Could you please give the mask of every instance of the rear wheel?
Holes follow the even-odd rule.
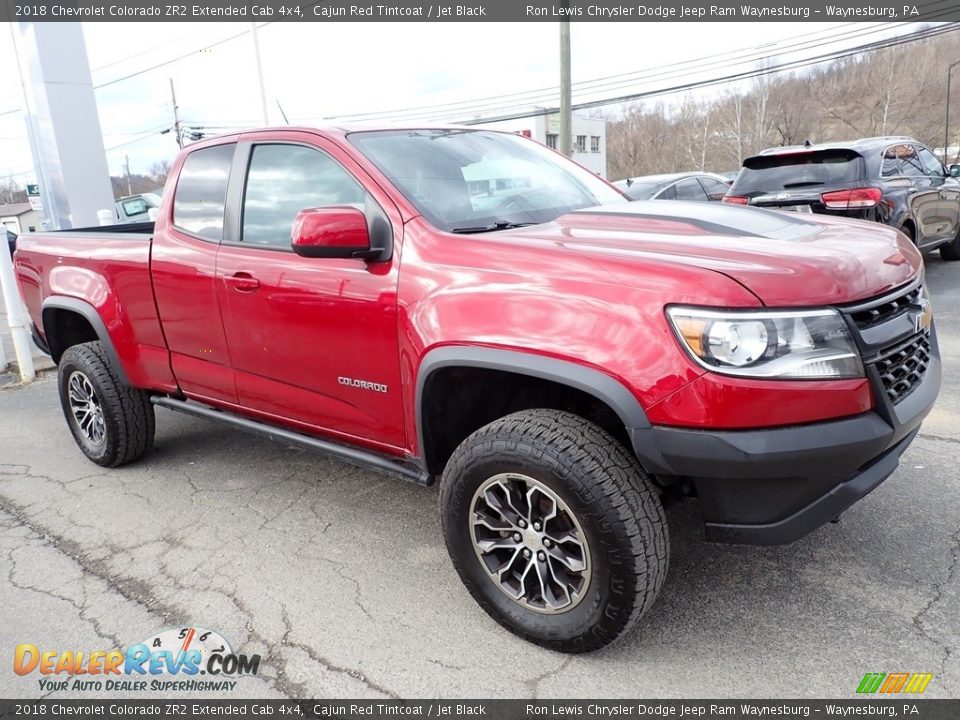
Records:
[[[528,410],[508,416],[479,429],[457,448],[443,474],[440,499],[444,534],[450,556],[463,582],[481,607],[508,630],[532,642],[563,652],[584,652],[601,648],[628,631],[653,604],[666,575],[669,551],[666,523],[657,491],[632,454],[600,428],[573,414],[550,410]]]
[[[914,227],[911,222],[908,221],[902,225],[900,229],[907,237],[912,243],[916,244],[916,232]]]
[[[118,378],[101,343],[89,342],[70,347],[63,353],[58,368],[58,382],[61,405],[69,427],[78,446],[88,459],[102,466],[115,467],[136,460],[152,447],[155,429],[154,410],[147,393],[128,386]]]

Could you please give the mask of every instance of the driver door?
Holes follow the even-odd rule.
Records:
[[[221,244],[217,259],[217,285],[240,407],[256,414],[357,444],[388,451],[404,447],[397,313],[398,258],[376,263],[355,259],[301,257],[291,250],[291,228],[296,214],[302,209],[347,204],[372,212],[390,200],[374,198],[357,177],[362,171],[337,147],[309,133],[280,132],[267,136],[256,134],[254,143],[241,138],[240,151],[245,172],[235,173],[241,186],[231,185],[230,193],[239,207],[230,234]],[[390,215],[395,235],[400,231],[399,222]]]

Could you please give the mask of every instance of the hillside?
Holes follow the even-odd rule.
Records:
[[[800,74],[776,74],[756,79],[747,92],[728,91],[710,102],[685,101],[681,103],[635,105],[608,120],[607,158],[609,179],[641,175],[692,170],[724,171],[737,169],[742,159],[766,147],[845,139],[877,135],[910,135],[937,149],[943,146],[947,66],[960,58],[960,30],[943,35],[815,67]],[[960,66],[953,72],[950,146],[960,143]]]

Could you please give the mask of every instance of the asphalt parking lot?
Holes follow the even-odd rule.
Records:
[[[0,697],[39,697],[38,679],[11,673],[10,658],[17,643],[88,651],[127,646],[162,628],[197,625],[218,630],[241,651],[263,655],[259,677],[239,680],[235,697],[851,697],[864,672],[933,672],[926,697],[960,697],[960,266],[932,256],[927,267],[944,359],[945,385],[937,405],[894,477],[832,524],[789,546],[765,548],[705,544],[694,503],[670,509],[671,567],[664,591],[637,631],[614,646],[589,656],[564,656],[527,644],[504,631],[474,604],[447,559],[441,536],[436,489],[418,487],[178,414],[158,410],[157,449],[142,462],[106,472],[86,460],[75,447],[59,410],[54,377],[48,373],[30,386],[0,389],[0,654]]]

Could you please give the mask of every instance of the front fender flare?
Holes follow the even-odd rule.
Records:
[[[650,434],[651,425],[637,398],[618,380],[600,370],[569,361],[519,351],[486,347],[458,345],[441,347],[428,351],[421,361],[416,380],[415,401],[417,442],[421,462],[426,462],[424,419],[422,414],[424,389],[432,373],[446,367],[469,367],[498,370],[547,380],[571,387],[586,393],[605,403],[618,415],[633,442],[635,452],[648,444],[644,441]],[[649,461],[655,466],[659,453],[650,446],[639,458],[644,465]]]

